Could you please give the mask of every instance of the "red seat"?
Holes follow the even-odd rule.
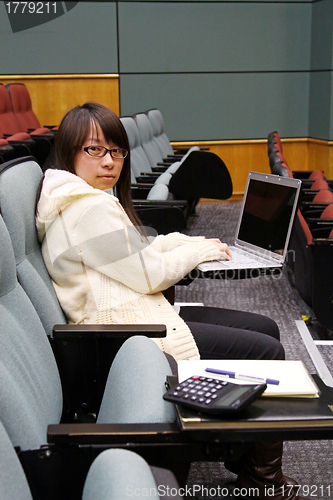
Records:
[[[29,132],[32,135],[41,135],[50,133],[50,129],[46,127],[41,127],[40,123],[32,108],[32,104],[29,92],[25,85],[21,83],[13,83],[5,85],[10,99],[12,110],[18,121],[21,131]]]
[[[329,186],[326,180],[322,179],[318,179],[314,181],[310,188],[312,190],[328,190],[329,188]]]
[[[327,189],[322,189],[315,195],[312,201],[315,203],[332,203],[333,201],[333,192]]]
[[[6,135],[10,135],[14,134],[18,132],[24,132],[21,127],[12,109],[10,98],[7,90],[5,86],[0,83],[0,125],[2,129]]]
[[[313,170],[309,176],[309,180],[325,179],[324,178],[324,173],[320,170]]]
[[[50,152],[54,135],[50,133],[44,134],[39,134],[35,132],[33,136],[27,133],[27,130],[22,130],[21,126],[16,116],[13,111],[9,94],[5,86],[0,83],[0,135],[11,143],[13,141],[24,141],[26,146],[29,141],[30,154],[33,154],[42,168]],[[26,151],[23,155],[27,155]]]
[[[323,210],[323,211],[320,216],[320,218],[331,219],[333,219],[333,203],[329,205]]]

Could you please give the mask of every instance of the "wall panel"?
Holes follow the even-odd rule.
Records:
[[[210,4],[193,2],[189,3],[151,2],[121,2],[119,6],[119,28],[120,72],[125,73],[155,73],[182,72],[289,71],[309,70],[310,57],[311,4],[266,3],[247,2],[237,3],[223,2]]]
[[[156,107],[161,110],[165,119],[165,128],[171,140],[208,140],[264,138],[273,129],[278,129],[283,137],[307,137],[308,125],[309,73],[294,73],[247,73],[201,74],[133,75],[120,75],[121,103],[121,114],[126,115]]]
[[[31,74],[118,73],[117,48],[117,25],[116,2],[79,2],[72,10],[49,22],[17,33],[12,32],[5,8],[5,2],[0,1],[0,44],[2,48],[0,56],[0,73],[5,74]]]

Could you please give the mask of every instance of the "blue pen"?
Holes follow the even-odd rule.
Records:
[[[206,368],[205,371],[208,372],[227,376],[230,378],[248,381],[253,382],[271,384],[275,385],[279,385],[279,380],[268,378],[264,378],[247,375],[240,374],[240,373],[223,370],[212,368]]]

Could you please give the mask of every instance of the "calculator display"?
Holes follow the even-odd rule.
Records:
[[[222,406],[227,406],[231,405],[244,394],[246,394],[247,391],[248,393],[248,387],[245,387],[239,386],[239,389],[234,390],[221,401],[220,404]]]

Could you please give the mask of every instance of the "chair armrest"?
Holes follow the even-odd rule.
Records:
[[[323,211],[328,205],[332,203],[333,202],[322,203],[324,202],[319,203],[311,201],[301,201],[300,204],[300,208],[302,212],[311,210],[321,210]]]
[[[294,177],[296,178],[303,179],[308,179],[312,171],[310,170],[295,171],[293,170],[292,172]]]
[[[116,424],[96,424],[75,423],[71,424],[52,424],[48,426],[47,433],[47,441],[51,444],[116,444],[132,442],[133,443],[152,443],[169,441],[171,437],[179,440],[180,436],[179,424],[174,423]]]
[[[16,141],[8,140],[9,145],[13,147],[18,156],[23,156],[32,155],[34,151],[34,148],[35,144],[33,140],[21,141]]]
[[[94,414],[98,413],[105,386],[113,359],[124,342],[132,336],[139,335],[156,338],[166,336],[166,325],[151,324],[131,325],[70,325],[62,324],[53,326],[53,336],[50,341],[57,363],[61,380],[64,397],[64,403],[63,420],[70,422],[76,413]]]
[[[151,172],[151,175],[150,173],[138,176],[137,178],[136,176],[136,182],[140,184],[145,184],[149,183],[154,184],[155,182],[158,178],[160,174],[161,173]]]
[[[167,169],[171,164],[172,163],[165,164],[167,163],[157,163],[157,166],[152,168],[153,173],[162,173],[166,171]]]
[[[152,338],[157,338],[166,337],[166,329],[165,325],[159,324],[151,324],[119,325],[108,324],[104,325],[88,324],[81,325],[73,324],[61,324],[53,326],[53,338],[65,340],[74,339],[126,339],[136,335],[143,335]]]
[[[161,172],[142,172],[141,171],[140,176],[144,178],[147,177],[154,178],[156,180],[161,174]]]
[[[138,183],[136,184],[131,184],[131,192],[133,203],[137,200],[145,200],[154,184],[142,183],[143,184]]]
[[[132,183],[131,186],[131,188],[144,189],[150,190],[154,185],[154,183]]]
[[[185,155],[181,154],[175,154],[173,155],[167,155],[167,158],[163,158],[163,161],[168,162],[172,161],[170,162],[180,161],[183,157]]]
[[[315,227],[328,227],[332,226],[333,228],[333,219],[329,218],[330,219],[322,218],[315,218],[309,217],[307,220],[307,222],[310,228],[311,229]]]
[[[189,205],[188,204],[186,200],[156,200],[158,201],[150,200],[134,200],[135,207],[136,206],[145,207],[149,208],[150,207],[174,207],[185,208]]]

